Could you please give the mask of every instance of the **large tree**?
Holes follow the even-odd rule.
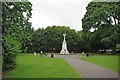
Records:
[[[28,42],[30,40],[31,36],[31,22],[30,24],[29,19],[31,16],[31,9],[32,11],[31,6],[33,5],[29,2],[24,2],[18,1],[20,2],[2,2],[2,30],[3,48],[2,47],[3,51],[3,58],[2,56],[3,60],[3,70],[6,70],[14,68],[16,63],[16,56],[20,51],[24,50],[24,46],[28,44],[25,43]]]
[[[105,2],[90,2],[86,8],[87,11],[83,19],[82,20],[83,27],[83,31],[87,31],[86,32],[90,30],[90,29],[94,29],[94,34],[92,35],[95,35],[99,33],[100,39],[99,41],[107,47],[110,47],[112,49],[112,53],[115,53],[116,49],[116,45],[119,44],[120,44],[120,39],[119,41],[120,33],[120,13],[119,8],[120,10],[119,6],[120,6],[119,2],[113,2],[109,3]]]

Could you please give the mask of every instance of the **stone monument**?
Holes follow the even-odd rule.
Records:
[[[65,38],[66,34],[63,34],[64,39],[62,45],[62,49],[60,53],[61,54],[69,54],[69,53],[67,49],[67,41],[66,43]]]

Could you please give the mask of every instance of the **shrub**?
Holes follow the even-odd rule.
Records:
[[[2,67],[3,70],[13,69],[15,67],[16,61],[16,56],[18,52],[19,54],[20,50],[19,50],[21,45],[20,42],[14,39],[9,35],[10,36],[6,36],[4,37],[3,50],[3,57],[2,55],[3,63],[3,67],[2,65],[3,69]]]

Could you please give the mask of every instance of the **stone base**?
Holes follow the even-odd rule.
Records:
[[[60,54],[67,54],[68,56],[69,52],[67,51],[61,51]]]

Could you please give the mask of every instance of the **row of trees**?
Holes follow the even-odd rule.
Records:
[[[61,51],[63,39],[63,35],[61,34],[65,33],[67,34],[66,39],[69,53],[70,52],[74,52],[78,53],[83,52],[99,52],[97,51],[102,50],[102,53],[105,53],[106,49],[111,49],[111,46],[109,46],[111,43],[104,42],[104,43],[100,40],[102,40],[100,33],[101,35],[102,32],[93,31],[95,32],[86,31],[76,31],[73,29],[68,28],[70,27],[62,26],[48,26],[46,29],[40,28],[36,30],[33,31],[32,39],[30,43],[31,45],[28,47],[27,52],[40,52],[41,50],[45,52],[54,52],[59,53]],[[107,44],[109,45],[106,45]]]
[[[31,18],[31,12],[32,8],[31,10],[32,4],[29,2],[2,2],[2,52],[3,66],[3,70],[6,70],[14,68],[16,63],[16,55],[19,53],[24,51],[27,45],[28,46],[29,44],[26,42],[30,42],[32,37],[31,35],[32,31],[31,24],[29,21],[29,18]]]
[[[82,39],[81,36],[81,31],[77,32],[73,29],[68,28],[70,27],[60,26],[48,26],[46,29],[40,28],[34,31],[32,38],[31,45],[32,43],[32,45],[28,47],[28,52],[35,52],[33,51],[38,52],[42,51],[41,50],[45,52],[55,52],[59,53],[61,50],[63,39],[63,35],[61,35],[65,33],[67,34],[66,39],[68,45],[68,49],[71,53],[71,51],[76,52],[80,52],[84,50],[82,49],[84,45],[81,39]]]

